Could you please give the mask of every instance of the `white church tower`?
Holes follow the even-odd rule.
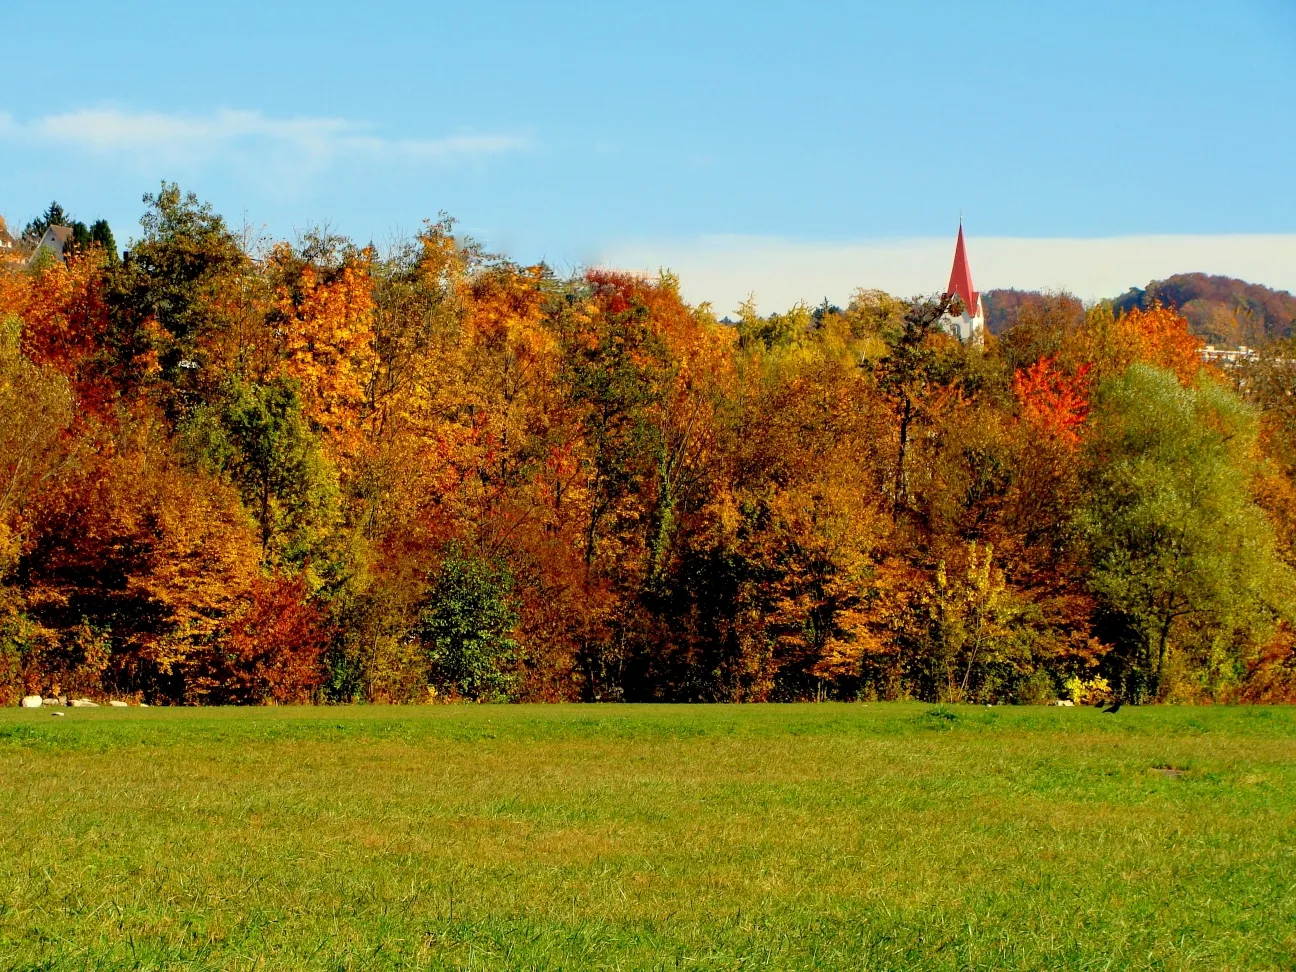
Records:
[[[966,251],[962,224],[960,220],[953,266],[946,297],[958,296],[963,304],[963,312],[958,315],[946,315],[945,322],[947,327],[965,343],[982,341],[984,331],[984,317],[981,296],[974,288]]]

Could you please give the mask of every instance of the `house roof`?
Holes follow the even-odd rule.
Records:
[[[969,315],[976,317],[980,296],[974,288],[966,251],[963,229],[961,222],[960,223],[953,266],[946,296],[957,295],[962,301]]]
[[[51,225],[46,230],[29,259],[29,263],[36,261],[42,250],[48,249],[59,262],[66,263],[65,248],[67,243],[73,238],[73,228],[63,225]]]

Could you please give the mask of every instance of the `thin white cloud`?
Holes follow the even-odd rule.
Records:
[[[257,111],[223,109],[207,114],[192,115],[126,111],[116,108],[93,108],[46,116],[20,123],[7,113],[0,113],[0,139],[43,145],[63,145],[95,153],[171,163],[201,164],[230,156],[268,151],[281,156],[286,153],[316,168],[348,155],[395,161],[446,161],[526,150],[531,140],[517,134],[460,134],[428,138],[388,138],[374,132],[370,126],[347,119],[307,116],[274,118]]]
[[[683,294],[693,302],[710,301],[719,314],[730,313],[751,294],[765,311],[783,310],[801,301],[815,305],[825,298],[843,304],[857,288],[877,288],[905,296],[942,291],[948,282],[955,240],[927,238],[851,243],[818,243],[750,236],[710,236],[691,241],[628,242],[605,247],[595,262],[600,265],[649,271],[667,267],[680,275]],[[1096,239],[979,237],[969,234],[967,242],[974,281],[980,290],[1000,288],[1067,290],[1089,301],[1115,296],[1131,287],[1186,271],[1222,274],[1281,289],[1296,290],[1296,234],[1135,236]]]

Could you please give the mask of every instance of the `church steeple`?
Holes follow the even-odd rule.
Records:
[[[974,288],[967,254],[961,218],[960,220],[953,266],[946,293],[947,297],[958,296],[963,304],[963,313],[956,317],[951,316],[950,323],[951,329],[964,341],[979,340],[984,323],[980,295]]]
[[[953,266],[946,296],[958,296],[962,301],[966,312],[973,317],[979,316],[980,306],[980,296],[975,290],[967,257],[963,228],[961,220],[960,221]]]

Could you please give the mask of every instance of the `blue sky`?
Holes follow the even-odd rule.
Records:
[[[384,241],[444,209],[490,246],[525,261],[545,258],[561,267],[603,261],[669,262],[705,281],[707,254],[761,246],[776,256],[780,248],[857,248],[886,240],[949,239],[964,212],[976,271],[976,238],[1043,239],[1211,237],[1261,256],[1296,232],[1296,5],[1289,0],[1032,2],[532,4],[509,3],[65,2],[54,4],[0,3],[0,46],[12,81],[0,96],[0,213],[19,225],[55,197],[82,220],[105,216],[124,240],[135,228],[141,194],[172,178],[210,201],[236,225],[246,220],[280,237],[321,221],[362,240]],[[751,285],[788,299],[847,284],[789,270],[778,289],[763,269]],[[1035,284],[1006,265],[981,285]],[[858,285],[886,285],[896,274],[863,266]],[[1078,268],[1048,282],[1085,288]]]

